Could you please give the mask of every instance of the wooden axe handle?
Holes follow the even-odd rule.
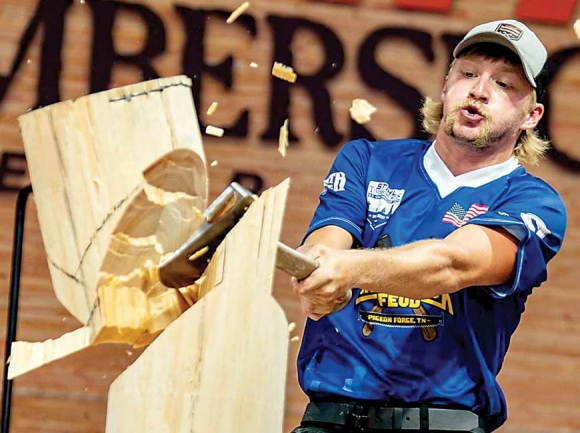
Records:
[[[286,273],[295,277],[299,280],[306,278],[315,270],[318,268],[318,263],[315,259],[289,247],[281,242],[278,242],[276,267]],[[352,292],[350,289],[344,298],[329,310],[319,312],[322,314],[330,314],[343,308],[350,300],[352,296]]]
[[[281,242],[278,242],[276,266],[279,269],[290,275],[296,277],[299,281],[309,276],[314,270],[318,268],[318,263],[315,259],[300,252],[288,246]]]

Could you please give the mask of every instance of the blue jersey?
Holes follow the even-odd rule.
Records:
[[[357,140],[346,144],[337,156],[328,176],[308,233],[327,225],[339,226],[351,233],[359,247],[365,248],[398,246],[423,239],[442,238],[466,224],[502,227],[519,239],[516,269],[512,280],[506,284],[490,287],[472,287],[430,299],[417,300],[354,289],[352,301],[343,309],[318,321],[307,321],[298,361],[298,372],[301,388],[312,398],[347,398],[405,404],[418,403],[466,408],[486,418],[493,430],[506,420],[506,401],[495,377],[499,372],[512,335],[519,323],[526,299],[534,288],[546,280],[546,264],[560,249],[566,226],[566,209],[559,195],[542,180],[531,175],[513,158],[503,163],[454,177],[437,154],[430,142],[410,139],[376,142]]]

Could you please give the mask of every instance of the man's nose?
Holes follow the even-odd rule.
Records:
[[[483,78],[479,78],[473,85],[470,91],[470,98],[486,103],[489,98],[489,85]]]

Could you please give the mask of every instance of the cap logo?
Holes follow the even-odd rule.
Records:
[[[521,29],[514,25],[506,23],[502,23],[497,27],[495,31],[508,39],[516,41],[520,39],[523,34],[523,32]]]

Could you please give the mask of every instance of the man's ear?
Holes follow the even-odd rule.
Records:
[[[446,95],[447,91],[448,81],[449,75],[446,75],[444,79],[444,80],[440,96],[441,100],[442,101],[443,101]]]
[[[537,125],[543,116],[544,112],[544,105],[542,104],[536,103],[534,107],[529,111],[527,117],[524,121],[520,129],[526,130],[534,129]]]

